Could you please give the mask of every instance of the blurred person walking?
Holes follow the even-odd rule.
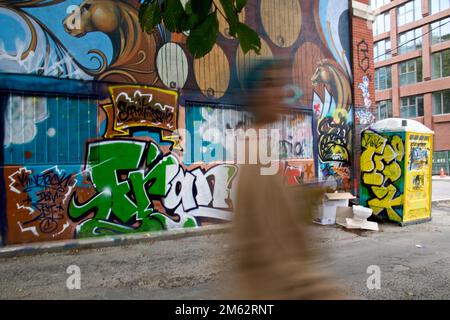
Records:
[[[238,282],[236,291],[233,298],[248,299],[336,299],[343,298],[325,272],[321,272],[317,258],[321,258],[320,253],[311,249],[312,236],[307,233],[307,224],[311,222],[316,203],[322,196],[323,190],[317,186],[307,185],[289,188],[285,183],[281,168],[276,174],[266,175],[262,174],[263,164],[240,164],[234,222],[234,234],[238,253],[237,270]],[[244,104],[254,117],[254,128],[258,134],[258,139],[267,138],[260,134],[260,130],[268,127],[279,119],[280,109],[285,98],[285,85],[288,84],[286,75],[290,74],[292,65],[286,60],[264,60],[253,68],[246,82],[247,98]]]

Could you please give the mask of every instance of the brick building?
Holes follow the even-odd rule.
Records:
[[[352,48],[353,80],[353,93],[355,109],[354,156],[355,194],[359,193],[360,170],[359,157],[361,153],[360,142],[361,138],[360,134],[363,129],[375,121],[376,105],[374,100],[375,94],[375,88],[373,79],[374,71],[373,46],[373,37],[371,25],[374,19],[369,0],[359,0],[357,1],[352,1],[352,17],[351,21],[352,25]]]
[[[433,171],[435,175],[442,168],[449,173],[450,138],[450,0],[372,0],[371,4],[375,17],[373,25],[375,72],[374,82],[376,91],[376,113],[377,119],[392,117],[412,118],[424,124],[435,132]]]

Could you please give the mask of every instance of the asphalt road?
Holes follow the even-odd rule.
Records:
[[[227,233],[174,240],[142,243],[136,245],[46,254],[42,255],[0,259],[0,298],[51,299],[202,299],[230,297],[230,276],[234,258]],[[326,250],[328,254],[325,266],[348,297],[366,299],[450,299],[450,206],[441,205],[433,208],[433,222],[401,228],[390,224],[381,225],[381,232],[350,232],[337,227],[312,226],[317,237],[315,246]],[[78,265],[81,271],[81,290],[68,290],[66,286],[68,275],[66,271],[69,265]],[[381,290],[367,290],[367,268],[372,265],[378,265],[381,271]]]

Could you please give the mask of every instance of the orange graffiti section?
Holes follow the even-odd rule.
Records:
[[[314,160],[310,160],[296,161],[291,161],[285,166],[284,173],[286,184],[290,186],[300,185],[309,181],[312,181],[315,177]]]
[[[24,167],[7,167],[5,170],[5,179],[8,190],[7,212],[9,212],[8,221],[8,229],[7,238],[9,244],[41,241],[68,239],[73,238],[73,234],[75,227],[68,219],[65,212],[66,208],[65,200],[68,196],[75,184],[75,180],[74,176],[60,172],[56,167],[48,169],[42,172],[34,172]]]

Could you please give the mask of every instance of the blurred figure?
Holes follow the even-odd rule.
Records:
[[[261,175],[262,164],[245,164],[240,166],[234,222],[234,232],[238,254],[237,268],[238,276],[237,290],[232,298],[247,299],[337,299],[342,298],[327,277],[319,271],[319,266],[309,244],[311,237],[306,232],[306,226],[312,219],[315,202],[321,198],[323,191],[318,187],[309,186],[287,187],[281,169],[276,175]],[[248,98],[245,104],[255,119],[254,127],[257,131],[268,126],[279,119],[280,108],[285,97],[286,76],[291,73],[291,64],[283,60],[268,60],[260,63],[251,71],[246,83]]]

